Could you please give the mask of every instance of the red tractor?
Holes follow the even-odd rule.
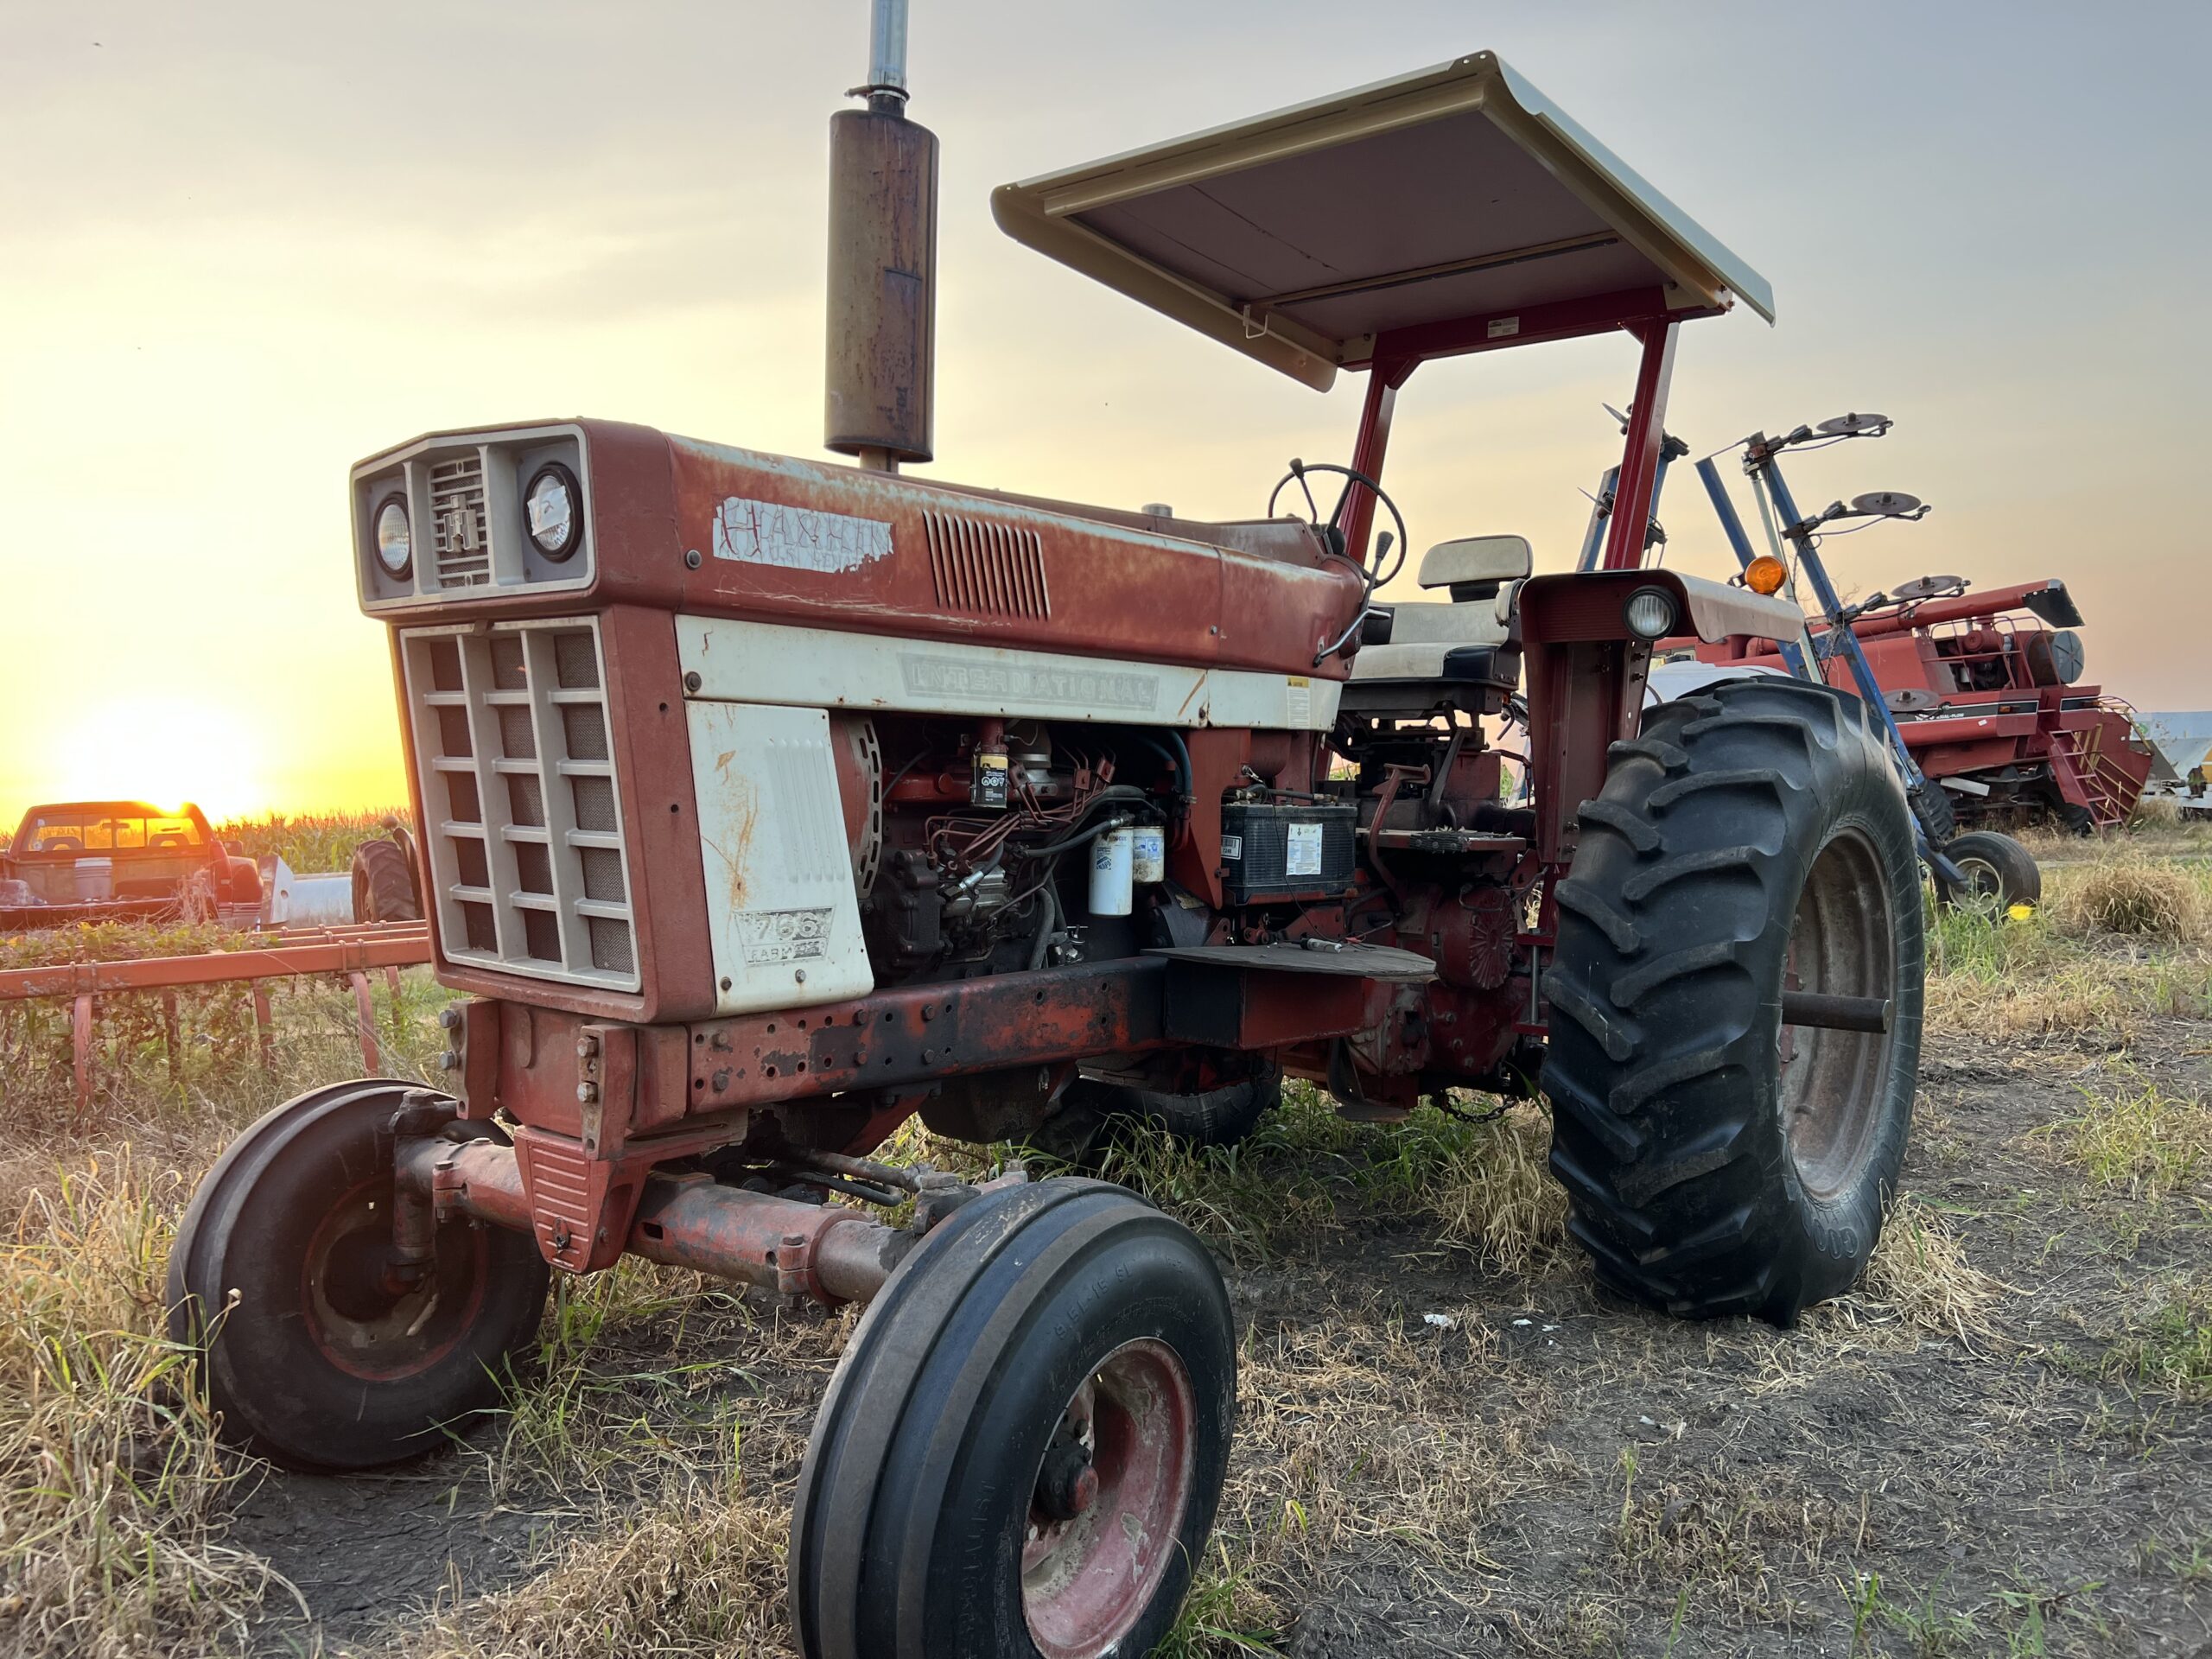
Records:
[[[1229,1456],[1237,1345],[1221,1274],[1194,1236],[1127,1190],[1084,1179],[967,1180],[872,1156],[909,1116],[963,1141],[1045,1141],[1068,1113],[1164,1114],[1194,1135],[1235,1135],[1294,1076],[1371,1121],[1459,1089],[1548,1097],[1573,1231],[1605,1286],[1678,1316],[1794,1318],[1859,1275],[1897,1187],[1915,1090],[1922,1013],[1922,890],[1904,796],[1865,708],[1832,688],[1753,676],[1642,713],[1654,641],[1794,632],[1794,607],[1639,563],[1678,327],[1740,302],[1770,315],[1766,283],[1491,54],[1000,189],[993,209],[1011,235],[1312,387],[1369,374],[1350,465],[1291,467],[1309,516],[1220,522],[1014,496],[902,474],[930,458],[935,139],[905,118],[902,7],[884,3],[867,106],[834,120],[829,443],[861,464],[832,466],[575,419],[432,434],[360,462],[351,482],[360,601],[390,632],[439,977],[458,991],[443,1091],[383,1079],[333,1084],[270,1112],[207,1175],[175,1242],[170,1289],[227,1432],[285,1464],[344,1471],[405,1459],[494,1399],[503,1362],[531,1344],[551,1273],[596,1273],[629,1253],[829,1303],[869,1303],[824,1396],[799,1484],[789,1560],[797,1642],[809,1656],[1141,1654],[1166,1631],[1205,1548]],[[1518,537],[1444,540],[1418,567],[1437,601],[1377,605],[1408,537],[1381,481],[1395,391],[1427,359],[1619,331],[1641,348],[1616,534],[1599,571],[1537,576]],[[1497,720],[1522,728],[1532,804],[1502,801]]]
[[[1972,594],[1963,577],[1928,575],[1852,604],[1843,613],[1883,691],[1904,741],[1923,772],[1946,790],[1956,820],[1969,830],[2051,820],[2082,834],[2124,823],[2133,811],[2154,761],[2130,707],[2081,682],[2086,661],[2077,629],[2083,620],[2062,580],[2045,580]],[[1700,658],[1782,667],[1773,641],[1752,642],[1745,658],[1731,655],[1744,642],[1698,646]],[[1834,683],[1849,685],[1849,665],[1841,657],[1829,657],[1826,671]]]

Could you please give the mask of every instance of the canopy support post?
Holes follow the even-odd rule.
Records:
[[[1378,359],[1372,364],[1351,462],[1352,469],[1380,482],[1389,437],[1397,390],[1410,375],[1420,359],[1409,358]],[[1373,492],[1356,481],[1348,481],[1344,529],[1345,554],[1357,563],[1365,564],[1375,505]]]
[[[1625,325],[1642,343],[1643,350],[1601,568],[1609,571],[1640,568],[1646,548],[1646,535],[1653,512],[1663,443],[1666,407],[1679,322],[1670,318],[1658,318]]]

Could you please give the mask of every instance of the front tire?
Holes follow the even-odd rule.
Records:
[[[1570,1196],[1570,1230],[1611,1288],[1682,1317],[1754,1314],[1788,1325],[1803,1307],[1845,1290],[1865,1268],[1895,1192],[1910,1129],[1921,1027],[1923,960],[1921,884],[1912,821],[1888,755],[1859,701],[1826,687],[1767,677],[1731,683],[1648,712],[1642,736],[1617,745],[1601,795],[1584,805],[1570,877],[1558,887],[1559,946],[1544,985],[1553,1014],[1542,1084],[1555,1109],[1552,1166]],[[1783,1027],[1782,995],[1789,989],[1884,999],[1891,1005],[1886,1033]]]
[[[808,1659],[939,1659],[982,1654],[1020,1659],[1091,1659],[1148,1653],[1172,1626],[1211,1528],[1224,1478],[1234,1402],[1235,1336],[1226,1293],[1212,1258],[1188,1230],[1118,1186],[1057,1179],[974,1199],[938,1226],[900,1266],[862,1319],[823,1400],[800,1477],[789,1553],[794,1626]]]
[[[2022,905],[2032,907],[2040,904],[2042,889],[2039,867],[2026,848],[2013,837],[1996,831],[1976,831],[1958,836],[1943,848],[1944,855],[1966,877],[1964,887],[1957,887],[1939,880],[1936,886],[1939,899],[1948,906],[1955,906],[1961,897],[1995,898],[2001,911]]]
[[[391,1231],[393,1118],[413,1084],[380,1078],[331,1085],[280,1105],[245,1132],[203,1179],[173,1243],[167,1275],[171,1338],[202,1351],[201,1380],[228,1439],[296,1470],[353,1471],[396,1462],[435,1446],[442,1429],[496,1402],[503,1373],[536,1337],[550,1271],[531,1236],[456,1220],[438,1226],[430,1271],[414,1284],[389,1283],[384,1269]]]

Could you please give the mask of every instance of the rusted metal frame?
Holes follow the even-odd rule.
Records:
[[[366,975],[356,969],[347,975],[354,999],[357,1016],[357,1032],[366,1075],[376,1076],[381,1071],[380,1051],[377,1037],[372,996]]]
[[[1633,401],[1630,404],[1623,457],[1600,568],[1611,570],[1639,569],[1646,550],[1665,440],[1664,420],[1679,323],[1670,318],[1661,321],[1646,320],[1624,324],[1643,346]]]
[[[273,1014],[266,989],[260,981],[250,982],[250,991],[255,1022],[257,1059],[262,1069],[266,1071],[273,1066]]]
[[[77,1127],[81,1127],[90,1113],[92,1086],[92,1045],[93,1027],[93,995],[89,991],[74,997],[72,1014],[73,1077]]]
[[[652,1175],[623,1237],[616,1241],[610,1260],[626,1250],[656,1262],[716,1274],[830,1304],[870,1300],[916,1239],[849,1208],[805,1204],[718,1185],[703,1174]],[[403,1143],[397,1154],[397,1179],[404,1190],[429,1193],[439,1217],[464,1217],[512,1230],[531,1231],[536,1212],[516,1150],[484,1139],[462,1142],[430,1139]]]
[[[422,929],[411,926],[388,930],[386,933],[253,950],[99,963],[77,963],[0,970],[0,1002],[212,984],[234,981],[331,973],[354,974],[386,966],[410,966],[429,961],[429,936]]]
[[[709,1112],[864,1089],[882,1089],[1096,1054],[1142,1052],[1162,1046],[1163,958],[1141,957],[950,983],[906,987],[822,1007],[706,1022],[691,1027],[690,1109]]]
[[[2049,591],[2052,584],[2047,579],[1948,599],[1929,600],[1893,613],[1855,620],[1850,626],[1861,639],[1953,624],[1993,625],[2005,612],[2025,607],[2028,600]]]
[[[265,1069],[270,1062],[272,1021],[262,977],[344,973],[353,988],[364,1061],[372,1075],[379,1069],[379,1054],[365,969],[379,966],[396,975],[397,967],[429,961],[427,932],[413,926],[354,931],[340,937],[254,950],[96,963],[76,963],[0,971],[0,1002],[68,998],[72,1001],[73,1077],[76,1114],[80,1123],[89,1113],[92,1099],[95,1000],[105,992],[161,991],[166,1058],[172,1081],[179,1075],[181,1058],[175,988],[246,981],[252,998],[259,1059]]]

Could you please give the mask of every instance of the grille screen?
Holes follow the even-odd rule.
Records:
[[[620,797],[613,767],[596,623],[528,625],[486,635],[402,634],[403,659],[425,810],[435,821],[425,826],[445,954],[455,962],[609,988],[636,989],[639,981]]]
[[[490,550],[486,494],[480,454],[472,454],[434,464],[430,470],[430,500],[435,569],[442,588],[488,585],[491,580]]]

